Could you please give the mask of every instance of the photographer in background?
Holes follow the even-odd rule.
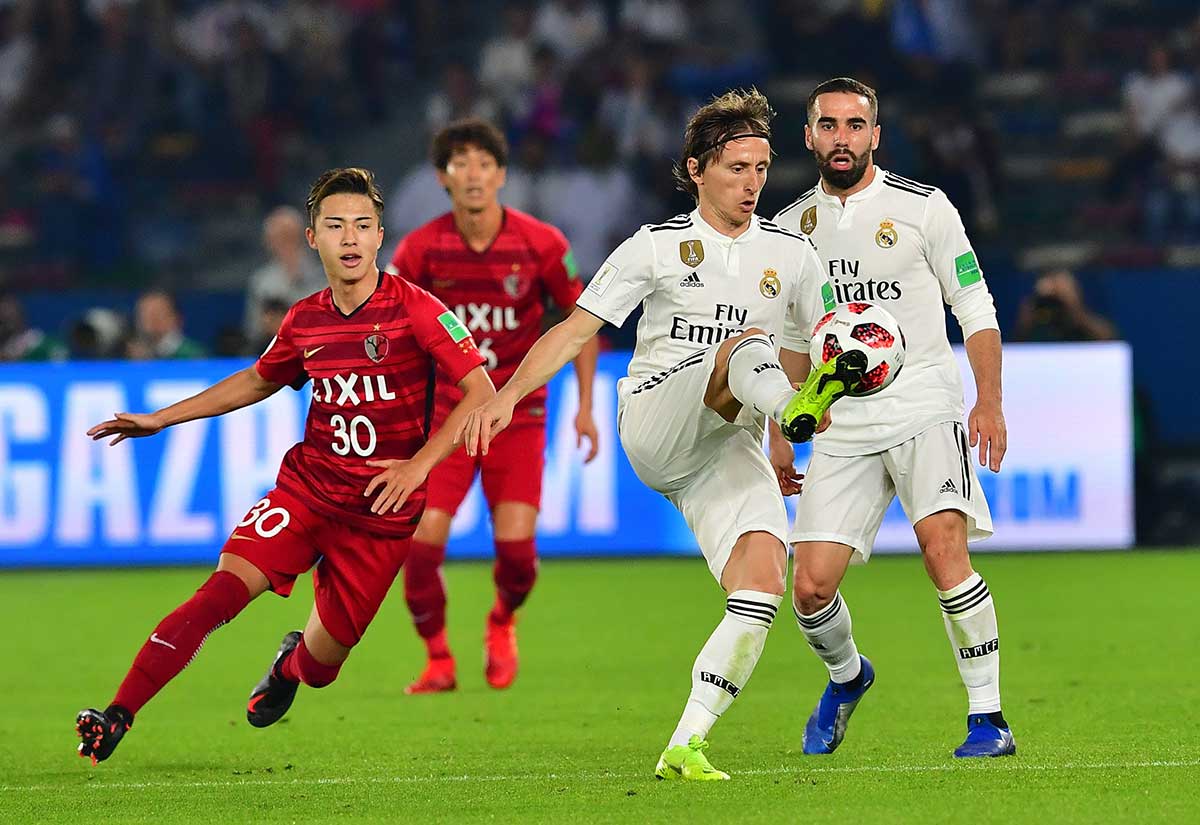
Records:
[[[1019,313],[1015,338],[1020,341],[1087,341],[1110,340],[1118,337],[1114,323],[1086,307],[1076,276],[1067,269],[1050,270],[1037,279],[1033,292],[1022,301]]]

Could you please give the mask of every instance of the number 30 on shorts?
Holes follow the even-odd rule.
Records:
[[[280,506],[272,507],[269,498],[263,498],[250,509],[246,516],[237,526],[241,528],[253,524],[256,532],[263,538],[273,538],[290,524],[291,517],[287,510]]]

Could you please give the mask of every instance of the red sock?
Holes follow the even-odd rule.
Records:
[[[445,546],[428,544],[414,540],[411,544],[410,551],[404,566],[405,597],[419,635],[425,640],[431,656],[435,655],[433,648],[436,639],[442,650],[442,655],[449,655],[444,633],[447,599],[441,568],[445,555]]]
[[[535,540],[531,539],[509,541],[495,540],[496,561],[492,572],[497,591],[497,597],[490,616],[493,623],[506,623],[511,620],[515,610],[523,604],[533,587],[537,577],[537,561]]]
[[[213,574],[193,596],[161,621],[136,656],[131,668],[119,688],[113,702],[135,714],[163,687],[189,664],[212,631],[231,620],[250,602],[250,596],[245,585],[234,573],[219,571]]]
[[[314,688],[324,687],[332,683],[337,677],[342,664],[328,665],[318,662],[311,654],[302,638],[300,643],[289,656],[285,658],[280,669],[280,675],[288,681],[299,682]]]

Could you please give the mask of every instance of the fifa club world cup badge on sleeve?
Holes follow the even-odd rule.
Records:
[[[800,229],[803,234],[810,235],[815,229],[817,225],[817,207],[814,205],[806,209],[802,214],[800,222]]]
[[[364,347],[367,355],[373,363],[378,363],[382,362],[388,353],[389,343],[387,337],[379,333],[374,333],[364,338]]]
[[[879,229],[875,235],[875,241],[878,246],[885,249],[889,249],[894,247],[898,241],[898,236],[892,221],[886,219],[881,221]]]
[[[764,271],[759,284],[760,293],[766,298],[773,299],[777,297],[781,290],[781,283],[775,270],[767,267]]]
[[[680,255],[681,261],[686,265],[693,268],[697,267],[704,259],[704,251],[701,240],[682,240],[679,245]]]

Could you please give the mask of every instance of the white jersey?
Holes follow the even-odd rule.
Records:
[[[998,329],[993,301],[957,211],[941,190],[900,177],[876,167],[873,182],[844,202],[826,193],[820,183],[776,215],[776,222],[813,240],[840,303],[862,301],[880,304],[896,317],[904,333],[907,351],[904,366],[894,383],[874,396],[838,400],[832,411],[833,426],[815,438],[814,449],[833,456],[867,455],[892,448],[939,422],[963,420],[963,389],[959,369],[947,338],[943,302],[949,304],[963,331],[964,340],[982,329]]]
[[[777,347],[806,353],[814,324],[834,305],[833,292],[811,241],[754,215],[743,234],[733,239],[714,230],[695,210],[658,225],[645,225],[611,253],[580,296],[577,306],[615,326],[621,326],[631,311],[644,302],[628,376],[617,384],[622,401],[642,382],[656,381],[685,359],[753,326],[768,332]]]

